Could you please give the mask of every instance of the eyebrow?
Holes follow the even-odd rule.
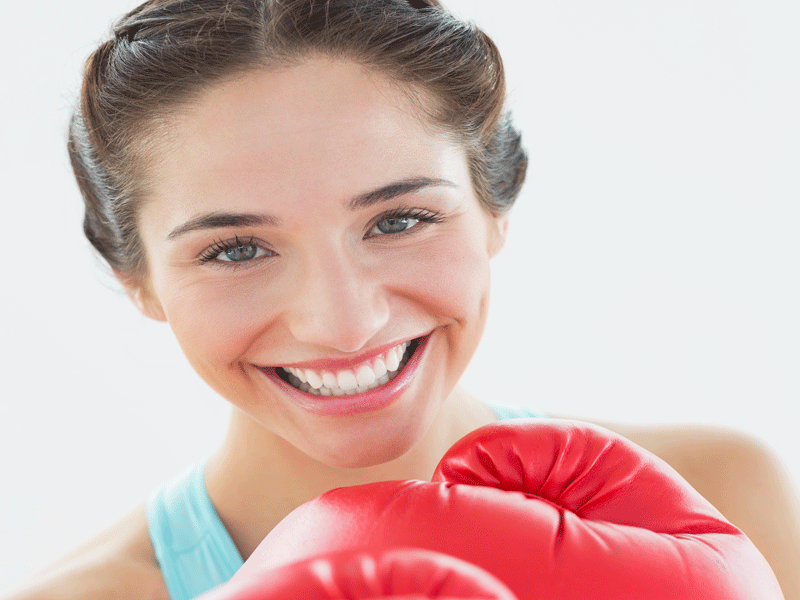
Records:
[[[270,226],[275,227],[279,225],[280,220],[273,216],[266,214],[213,212],[195,217],[171,231],[167,236],[167,240],[172,240],[191,231],[232,227]],[[425,177],[408,179],[392,183],[372,191],[357,195],[348,202],[348,208],[355,211],[408,194],[418,191],[424,188],[441,186],[457,188],[456,184],[447,180]]]
[[[171,240],[191,231],[206,229],[213,229],[231,227],[266,226],[277,226],[279,221],[273,216],[262,214],[240,213],[230,213],[214,212],[195,217],[171,231],[167,237],[167,240]]]
[[[366,208],[375,204],[393,199],[403,195],[412,193],[424,188],[442,186],[457,188],[456,184],[444,179],[422,178],[412,178],[389,184],[376,190],[361,194],[352,199],[349,203],[349,209],[356,210]]]

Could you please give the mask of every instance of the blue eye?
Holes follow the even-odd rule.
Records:
[[[412,229],[420,223],[438,223],[444,220],[442,216],[424,209],[397,209],[381,215],[368,232],[367,236],[371,237],[384,235],[401,234]]]
[[[224,242],[220,241],[216,242],[200,256],[200,260],[201,264],[212,262],[225,263],[232,265],[246,263],[267,256],[275,255],[273,252],[260,246],[251,238],[248,240],[242,240],[237,237],[233,240]]]
[[[409,229],[418,223],[420,220],[405,216],[399,217],[387,217],[383,218],[376,223],[377,229],[382,233],[387,234],[398,233]]]
[[[257,245],[250,243],[246,244],[242,244],[231,247],[225,250],[218,255],[218,260],[234,262],[240,262],[249,260],[255,257],[258,251]]]

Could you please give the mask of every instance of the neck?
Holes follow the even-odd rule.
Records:
[[[494,420],[492,411],[461,388],[456,388],[443,405],[432,425],[420,441],[404,455],[390,462],[364,468],[345,468],[335,467],[316,461],[239,411],[234,410],[227,435],[218,451],[213,455],[206,468],[205,479],[209,495],[229,533],[243,557],[247,558],[260,542],[279,521],[299,505],[337,487],[352,486],[379,481],[412,479],[429,480],[442,455],[459,438],[476,428]]]

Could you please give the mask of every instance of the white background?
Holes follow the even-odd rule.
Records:
[[[486,337],[465,380],[482,397],[559,413],[632,422],[715,424],[754,434],[777,452],[796,483],[800,478],[800,445],[797,431],[800,390],[800,4],[789,0],[562,1],[451,0],[450,7],[487,28],[506,58],[514,110],[531,156],[529,179],[514,214],[509,246],[495,261],[493,307]],[[142,500],[155,487],[215,447],[227,422],[227,406],[191,372],[166,326],[144,321],[98,265],[81,234],[81,202],[64,151],[66,124],[78,84],[81,63],[115,18],[136,3],[122,0],[51,0],[44,2],[5,2],[0,27],[2,213],[2,370],[0,434],[0,588],[41,567]]]

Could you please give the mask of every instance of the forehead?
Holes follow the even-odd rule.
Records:
[[[424,167],[425,161],[435,161],[445,148],[460,154],[461,148],[451,135],[432,125],[423,115],[413,96],[383,75],[354,63],[320,58],[282,69],[251,71],[212,87],[174,116],[167,143],[161,144],[151,163],[151,189],[155,196],[180,196],[189,186],[211,191],[223,181],[226,186],[244,185],[243,179],[257,175],[264,182],[271,180],[281,186],[300,184],[306,188],[316,181],[330,184],[349,171],[358,170],[362,178],[378,180],[390,175],[387,170],[409,171]]]

